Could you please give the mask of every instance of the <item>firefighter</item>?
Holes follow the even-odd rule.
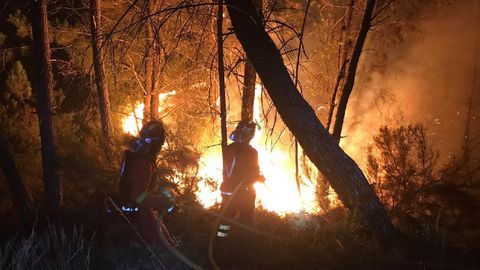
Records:
[[[160,190],[159,194],[149,190],[152,181],[158,181],[157,177],[155,164],[157,156],[165,140],[165,130],[163,124],[158,121],[154,120],[145,124],[140,131],[139,138],[135,140],[133,150],[126,150],[123,163],[121,169],[119,184],[119,191],[120,195],[125,201],[129,202],[127,206],[122,205],[122,211],[127,212],[136,212],[134,222],[140,234],[149,245],[159,245],[161,241],[158,226],[160,223],[160,230],[163,235],[173,246],[175,243],[165,226],[163,222],[158,220],[158,212],[166,213],[172,211],[174,204],[174,197],[171,192],[164,188]]]
[[[261,175],[258,162],[258,152],[248,143],[254,138],[256,124],[252,122],[241,121],[229,137],[233,142],[226,147],[224,158],[224,179],[220,188],[222,196],[222,211],[226,217],[233,219],[238,215],[239,222],[252,227],[255,205],[256,194],[253,186],[256,181],[264,181],[263,175]],[[231,226],[230,222],[222,220],[219,225],[217,233],[217,238],[225,238],[229,236]]]

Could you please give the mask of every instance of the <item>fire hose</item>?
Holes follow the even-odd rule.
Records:
[[[162,216],[156,220],[157,233],[159,234],[161,241],[168,250],[179,259],[187,265],[193,269],[198,270],[203,270],[203,268],[193,262],[181,253],[176,249],[168,242],[163,234],[160,230],[160,223]],[[131,226],[135,233],[140,239],[159,264],[163,269],[167,270],[167,269],[156,255],[155,253],[144,239],[136,228],[128,218],[113,200],[111,197],[107,197],[107,200],[111,203],[114,208],[127,222]]]
[[[225,220],[241,228],[263,237],[275,240],[282,240],[278,238],[245,224],[239,222],[231,218],[225,216],[226,211],[243,184],[243,181],[237,185],[220,213],[215,213],[205,212],[208,214],[216,217],[209,239],[209,247],[208,249],[209,259],[212,265],[215,270],[220,270],[219,266],[215,263],[214,254],[213,243],[216,237],[216,233],[221,220]],[[187,265],[193,269],[198,270],[203,270],[203,268],[193,262],[169,243],[163,234],[160,229],[162,216],[156,221],[157,232],[161,241],[170,252]],[[162,268],[167,269],[161,262],[133,224],[113,200],[110,196],[106,198],[120,215],[132,228],[136,234],[148,249]],[[198,211],[199,209],[195,207],[184,206],[183,208]]]
[[[214,257],[213,243],[216,237],[216,233],[220,222],[225,213],[232,201],[235,196],[238,192],[240,188],[243,184],[243,181],[237,185],[233,191],[231,196],[221,211],[219,216],[217,218],[212,227],[212,229],[209,240],[209,247],[208,252],[210,261],[212,265],[215,270],[220,270],[220,269],[216,263]]]

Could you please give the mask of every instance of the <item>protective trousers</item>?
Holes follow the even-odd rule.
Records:
[[[232,197],[232,195],[222,195],[222,211],[224,214],[224,216],[230,219],[235,219],[238,215],[238,221],[243,224],[250,226],[253,226],[253,221],[255,205],[255,199],[256,195],[253,187],[246,187],[240,190]],[[231,231],[232,225],[230,221],[221,219],[217,233],[217,238],[224,238],[228,237]]]

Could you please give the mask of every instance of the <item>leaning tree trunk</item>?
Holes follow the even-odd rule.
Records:
[[[106,149],[107,155],[111,155],[113,151],[113,135],[112,126],[110,120],[110,116],[109,93],[106,80],[103,53],[103,45],[100,39],[101,19],[100,0],[90,0],[90,15],[91,37],[96,84],[98,96],[98,101],[101,123]]]
[[[53,124],[52,96],[53,80],[48,28],[47,9],[47,0],[31,0],[33,47],[32,45],[35,69],[33,88],[35,90],[37,98],[37,113],[39,121],[41,143],[41,147],[44,187],[45,202],[48,209],[54,211],[60,207],[62,199],[62,194],[56,154],[56,139]]]
[[[19,174],[13,157],[3,137],[0,134],[0,167],[4,174],[9,188],[13,198],[14,203],[20,210],[25,220],[29,220],[32,216],[33,210],[32,204],[22,180]]]
[[[286,125],[295,136],[309,158],[315,165],[321,173],[325,175],[345,206],[359,214],[368,227],[382,240],[386,240],[395,236],[396,232],[384,208],[368,183],[366,178],[358,166],[338,145],[328,133],[318,119],[314,111],[297,90],[284,64],[278,49],[263,28],[255,11],[254,5],[249,1],[226,0],[227,6],[236,35],[262,81],[276,108]]]
[[[332,136],[338,142],[340,142],[342,129],[348,101],[351,93],[353,89],[355,83],[356,73],[359,61],[365,42],[366,38],[371,26],[372,15],[376,4],[376,0],[367,0],[365,11],[362,21],[361,27],[359,33],[352,55],[348,69],[347,77],[343,86],[340,94],[338,107],[336,113]]]

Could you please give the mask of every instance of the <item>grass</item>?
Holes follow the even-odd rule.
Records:
[[[83,235],[83,227],[78,227],[74,226],[71,231],[67,231],[55,225],[49,224],[45,230],[40,231],[35,227],[31,230],[30,234],[23,238],[18,234],[8,240],[0,246],[0,269],[24,270],[35,269],[56,269],[60,270],[67,269],[75,270],[90,269],[90,248]]]

